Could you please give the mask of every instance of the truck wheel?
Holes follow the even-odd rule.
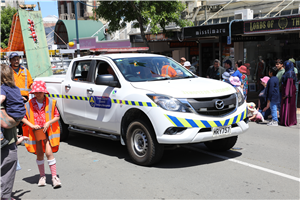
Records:
[[[159,161],[163,155],[164,147],[163,145],[158,144],[155,135],[153,128],[147,123],[141,120],[138,120],[133,122],[128,126],[126,137],[127,147],[128,151],[134,163],[141,165],[147,166]]]
[[[59,119],[60,133],[60,141],[66,141],[69,135],[68,125],[63,122],[62,118]]]
[[[212,150],[213,151],[226,151],[230,149],[234,146],[236,142],[238,137],[237,136],[233,136],[235,137],[232,137],[216,140],[205,142],[204,143],[208,149]]]

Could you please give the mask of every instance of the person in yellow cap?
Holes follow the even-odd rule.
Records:
[[[28,101],[29,97],[29,92],[31,89],[31,85],[32,87],[33,80],[29,71],[25,67],[20,64],[20,58],[18,54],[19,53],[14,52],[9,55],[10,67],[12,67],[14,74],[15,83],[16,85],[20,90],[23,97],[24,101]]]

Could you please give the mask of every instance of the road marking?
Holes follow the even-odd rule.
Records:
[[[233,162],[256,169],[270,173],[283,177],[299,182],[300,182],[300,178],[289,175],[279,172],[269,169],[255,165],[245,162],[234,159],[224,156],[216,154],[199,149],[195,148],[196,147],[185,146],[183,147],[198,151],[199,152],[210,155],[216,157]]]

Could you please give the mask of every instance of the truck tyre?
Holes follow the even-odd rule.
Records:
[[[235,137],[232,137],[216,140],[205,142],[204,143],[209,150],[216,151],[226,151],[230,149],[234,146],[236,142],[238,137],[237,136],[233,136]]]
[[[60,131],[60,141],[66,141],[69,135],[68,125],[64,123],[61,117],[60,117],[59,121]]]
[[[146,123],[142,120],[136,120],[129,125],[127,130],[126,137],[127,147],[129,154],[132,159],[134,163],[141,165],[148,166],[157,162],[161,159],[164,150],[164,146],[159,144],[157,142],[153,128],[147,123]]]

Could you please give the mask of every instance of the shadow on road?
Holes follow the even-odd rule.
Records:
[[[21,197],[25,194],[31,192],[30,190],[24,191],[22,189],[20,190],[16,190],[16,191],[11,193],[11,197],[12,197],[17,200],[21,200]]]
[[[183,145],[171,150],[166,149],[162,158],[161,161],[150,167],[161,168],[180,168],[196,166],[201,165],[206,165],[212,163],[225,161],[223,159],[206,154],[192,149],[197,149],[203,151],[210,152],[205,146],[204,144],[200,143],[199,144]],[[119,141],[113,141],[105,139],[82,134],[70,133],[69,138],[66,143],[70,145],[89,150],[91,151],[126,160],[128,162],[133,163],[131,159],[128,154],[126,146],[121,145]],[[238,151],[234,151],[230,150],[230,151],[220,153],[212,152],[212,153],[216,154],[230,158],[234,158],[238,157],[242,155],[242,153]],[[194,148],[184,148],[190,146]]]
[[[24,181],[31,184],[36,184],[37,186],[39,181],[40,175],[38,174],[35,175],[30,177],[23,178]],[[52,185],[52,175],[50,174],[46,174],[46,184],[48,185]],[[59,177],[59,173],[57,176]]]

